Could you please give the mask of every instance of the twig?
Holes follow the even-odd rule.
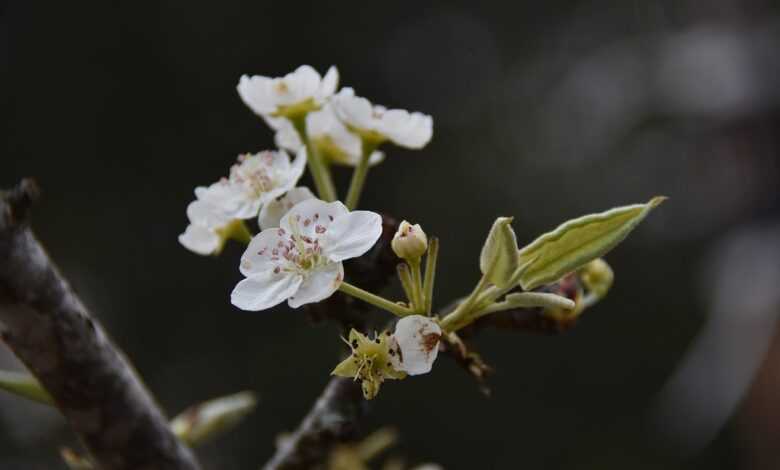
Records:
[[[344,378],[332,378],[298,429],[291,434],[280,439],[276,452],[269,462],[264,466],[264,470],[287,470],[310,469],[327,460],[333,446],[356,437],[359,421],[365,413],[367,405],[363,397],[359,384]]]
[[[0,195],[0,319],[2,339],[25,364],[54,399],[55,403],[88,449],[96,464],[103,470],[192,470],[200,468],[191,451],[177,440],[170,431],[166,419],[128,361],[111,341],[101,326],[91,315],[55,267],[29,227],[29,209],[39,193],[33,180],[23,180],[17,187]]]

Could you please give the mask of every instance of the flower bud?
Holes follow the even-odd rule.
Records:
[[[580,269],[580,278],[584,286],[593,294],[598,298],[602,298],[606,295],[612,284],[614,279],[614,274],[610,266],[602,258],[598,258],[590,262]]]
[[[392,249],[398,257],[407,260],[417,260],[426,252],[428,245],[427,236],[419,224],[412,225],[406,221],[402,221],[391,243]]]

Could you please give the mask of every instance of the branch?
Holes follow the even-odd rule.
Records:
[[[296,431],[280,440],[275,454],[264,467],[265,470],[300,470],[310,469],[326,461],[334,445],[356,437],[359,421],[365,413],[367,405],[364,399],[359,385],[351,380],[337,377],[331,379],[322,394]]]
[[[88,449],[97,465],[103,470],[192,470],[200,468],[191,451],[177,440],[170,431],[165,417],[127,360],[111,341],[101,326],[91,315],[55,267],[29,227],[28,219],[29,209],[39,193],[33,180],[23,180],[17,187],[0,195],[0,322],[2,339],[25,364],[54,399],[58,407]]]

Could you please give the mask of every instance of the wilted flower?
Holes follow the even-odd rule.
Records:
[[[281,219],[279,228],[266,229],[253,238],[241,259],[240,270],[247,278],[238,283],[231,295],[231,302],[241,309],[255,311],[269,308],[287,300],[292,309],[307,303],[317,302],[331,296],[343,282],[343,260],[359,256],[369,250],[381,235],[382,229],[381,215],[367,211],[350,211],[340,202],[327,203],[317,199],[309,199],[297,204]]]
[[[397,355],[397,351],[391,349],[391,338],[388,333],[377,335],[373,340],[352,328],[347,342],[351,349],[351,354],[332,371],[332,375],[351,378],[360,381],[365,399],[372,399],[376,395],[385,379],[403,379],[407,374],[397,369],[393,364],[393,356]]]
[[[294,187],[302,175],[306,162],[306,148],[299,150],[294,161],[290,162],[290,158],[285,151],[265,151],[253,155],[247,154],[239,156],[238,163],[232,166],[229,176],[207,187],[198,187],[195,191],[197,198],[218,208],[230,218],[245,219],[257,216],[261,206],[282,195]]]
[[[319,73],[309,65],[302,65],[293,72],[279,78],[243,75],[240,79],[237,89],[242,101],[258,115],[265,116],[296,118],[304,115],[309,112],[319,109],[327,98],[334,94],[338,85],[339,74],[335,67],[330,67],[325,77],[321,77]]]
[[[261,229],[275,228],[279,227],[282,216],[291,210],[297,203],[310,199],[315,199],[315,196],[308,187],[303,186],[294,188],[289,191],[284,195],[263,205],[258,218],[258,223]]]
[[[400,146],[415,149],[423,148],[432,138],[432,120],[431,116],[416,112],[410,113],[406,110],[396,109],[387,109],[381,106],[374,105],[366,99],[355,95],[353,88],[343,88],[331,101],[336,115],[347,127],[361,135],[363,139],[376,145],[388,140]]]
[[[395,331],[392,336],[391,347],[398,353],[391,355],[391,361],[396,369],[412,375],[418,375],[428,373],[432,368],[433,363],[437,357],[439,348],[439,342],[442,335],[442,331],[439,325],[429,317],[418,315],[410,315],[400,319],[397,323]]]
[[[216,254],[220,252],[231,230],[232,224],[240,221],[230,218],[218,208],[208,202],[196,199],[187,206],[187,215],[190,223],[178,239],[181,244],[190,251],[202,255]]]

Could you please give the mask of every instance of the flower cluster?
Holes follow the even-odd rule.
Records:
[[[406,299],[394,302],[346,281],[343,261],[366,254],[382,235],[382,217],[373,211],[356,210],[369,168],[385,160],[382,144],[389,143],[409,149],[421,149],[431,141],[434,129],[430,115],[375,105],[348,87],[339,90],[339,72],[332,66],[324,76],[306,64],[283,77],[241,76],[236,90],[245,104],[271,128],[278,150],[241,155],[225,176],[211,185],[195,188],[196,199],[187,207],[188,226],[179,239],[183,246],[198,254],[219,254],[228,238],[247,243],[238,268],[243,277],[229,296],[233,305],[247,311],[267,310],[286,301],[291,308],[322,301],[339,291],[399,317],[394,330],[370,336],[353,329],[346,340],[351,352],[331,373],[359,381],[366,399],[375,397],[383,382],[431,372],[441,344],[463,344],[456,332],[480,318],[520,308],[535,308],[547,317],[570,321],[605,295],[614,280],[612,270],[600,257],[617,245],[663,198],[572,219],[521,248],[511,224],[512,217],[497,217],[478,257],[482,276],[473,291],[442,317],[433,313],[433,295],[439,245],[438,237],[429,237],[420,225],[402,221],[390,245],[398,258],[397,271]],[[330,172],[337,166],[352,168],[352,178],[343,204],[340,200]],[[570,296],[565,290],[544,291],[543,287],[571,278],[573,272],[580,277]],[[317,193],[298,183],[307,166]],[[259,232],[254,235],[247,221],[256,220]]]

